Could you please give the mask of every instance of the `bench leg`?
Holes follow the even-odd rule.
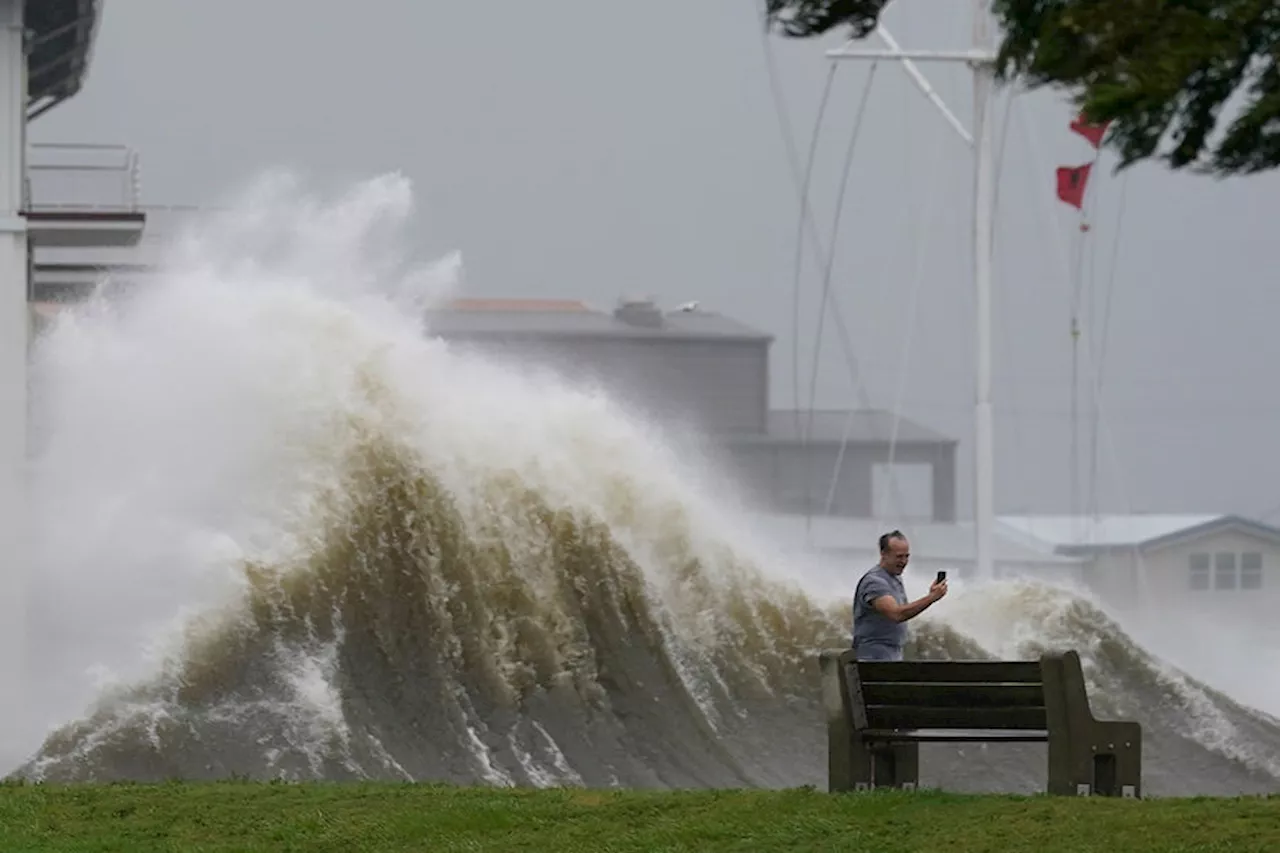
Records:
[[[918,785],[919,749],[917,743],[903,743],[880,746],[874,753],[873,787],[882,787],[915,789]]]
[[[855,735],[842,733],[843,737],[832,739],[829,756],[828,779],[828,790],[833,793],[867,789],[872,786],[874,762],[872,749]]]
[[[1095,788],[1101,796],[1141,798],[1142,728],[1137,722],[1099,722],[1095,736]]]
[[[834,792],[864,790],[878,788],[899,788],[914,789],[918,784],[918,744],[912,743],[896,744],[866,744],[856,737],[850,739],[849,748],[838,755],[832,755],[829,767],[829,791]]]
[[[1141,797],[1141,726],[1131,722],[1097,722],[1084,736],[1076,738],[1049,737],[1049,794],[1068,796],[1082,796]]]

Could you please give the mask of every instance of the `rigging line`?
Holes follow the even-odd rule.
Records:
[[[1027,91],[1023,89],[1012,93],[1007,99],[1002,122],[1001,134],[995,161],[995,182],[992,213],[993,225],[991,230],[992,242],[993,273],[999,270],[999,256],[995,250],[999,245],[998,237],[1001,231],[995,224],[998,220],[1000,195],[1008,147],[1008,137],[1012,114],[1021,102],[1017,99]],[[1006,396],[1008,403],[1005,409],[1013,423],[1011,433],[1015,459],[1023,458],[1025,450],[1023,430],[1018,415],[1021,410],[1018,402],[1021,397],[1018,387],[1017,372],[1010,369]],[[995,304],[1003,322],[1003,340],[1005,347],[1005,357],[1012,360],[1013,342],[1011,330],[1016,327],[1009,312],[1010,308],[1008,300],[996,300]],[[997,273],[993,279],[997,286],[1002,278]]]
[[[1014,106],[1018,97],[1025,92],[1016,90],[1008,99],[1003,118],[999,143],[995,153],[996,179],[993,189],[992,214],[994,220],[998,213],[999,209],[1001,182],[999,178],[1002,173],[1004,158],[1007,147],[1009,125]],[[996,235],[995,229],[992,229],[992,244],[994,247]]]
[[[822,125],[839,63],[831,60],[829,66],[811,136],[803,179],[801,204],[797,217],[792,285],[792,388],[795,434],[808,444],[802,421],[800,355],[800,329],[801,283],[803,260],[803,232],[805,224],[804,212],[808,204],[813,169]]]
[[[1073,267],[1069,251],[1070,240],[1063,238],[1061,229],[1052,226],[1058,219],[1048,193],[1036,193],[1044,211],[1043,217],[1039,217],[1047,240],[1056,248],[1059,259],[1057,268],[1061,270],[1068,290],[1074,288]],[[1017,117],[1030,155],[1027,166],[1033,170],[1032,186],[1038,186],[1042,176],[1036,170],[1042,164],[1049,162],[1041,154],[1042,149],[1039,143],[1039,138],[1034,126],[1022,110]],[[1072,498],[1073,505],[1076,500],[1073,493]]]
[[[1120,238],[1126,209],[1128,183],[1131,173],[1126,171],[1121,180],[1114,236],[1103,307],[1100,332],[1095,341],[1097,346],[1096,365],[1096,394],[1100,394],[1103,384],[1113,295],[1115,290],[1116,272],[1121,242]],[[1099,498],[1097,479],[1098,457],[1098,400],[1095,396],[1092,415],[1090,444],[1091,452],[1090,484],[1091,494],[1090,502],[1092,514],[1097,515]]]
[[[1071,283],[1069,254],[1067,241],[1063,240],[1060,231],[1049,226],[1056,218],[1048,193],[1035,193],[1044,211],[1043,224],[1048,241],[1055,247],[1059,256],[1059,269],[1063,271],[1068,287]],[[1034,170],[1047,160],[1041,156],[1041,148],[1037,134],[1025,111],[1019,110],[1018,120],[1029,155],[1028,167],[1032,169],[1033,186],[1039,186],[1043,176]]]
[[[878,60],[872,62],[861,92],[842,167],[841,181],[836,198],[823,278],[820,305],[826,305],[831,295],[831,288],[839,231],[854,155],[870,93],[879,64]],[[814,344],[814,353],[809,384],[809,428],[812,429],[813,408],[816,395],[816,385],[820,364],[820,354],[825,315],[825,311],[819,313]]]
[[[838,193],[836,197],[823,277],[820,305],[825,306],[829,299],[841,219],[857,142],[860,136],[861,126],[879,61],[872,63],[863,87],[850,136],[846,148]],[[825,311],[819,313],[814,345],[814,354],[809,385],[809,427],[811,430],[816,394],[816,382],[820,364],[820,354]]]
[[[1095,401],[1098,422],[1108,449],[1113,472],[1113,482],[1120,494],[1121,501],[1132,513],[1132,494],[1126,479],[1120,472],[1119,459],[1110,420],[1107,416],[1105,407],[1098,394],[1098,376],[1097,365],[1092,364],[1092,358],[1090,366],[1095,368],[1089,372],[1091,383],[1090,390]]]
[[[1100,395],[1101,362],[1092,357],[1092,347],[1086,349],[1086,356],[1089,360],[1091,369],[1088,373],[1090,384],[1090,391],[1094,404],[1094,413],[1108,452],[1111,468],[1113,485],[1118,493],[1120,501],[1129,513],[1133,513],[1132,489],[1127,476],[1122,472],[1114,434],[1110,419],[1107,415],[1107,409]],[[1144,558],[1140,550],[1135,550],[1134,555],[1139,567],[1138,577],[1144,580],[1147,576],[1147,570]]]
[[[770,80],[775,114],[783,140],[793,185],[801,202],[801,212],[807,226],[805,230],[812,251],[820,261],[826,253],[816,227],[811,204],[801,191],[800,178],[800,166],[791,127],[785,107],[785,100],[779,87],[772,49],[768,39],[768,27],[761,27],[761,45],[765,55],[767,72]],[[828,297],[833,314],[833,319],[844,356],[862,406],[867,409],[871,408],[869,396],[861,376],[856,352],[835,293],[829,293]],[[811,529],[810,520],[806,518],[806,537]],[[827,309],[824,304],[819,310]]]
[[[1127,479],[1120,469],[1114,434],[1104,405],[1097,395],[1096,381],[1093,390],[1099,424],[1111,463],[1113,483],[1119,495],[1121,503],[1132,512],[1132,493]],[[1020,123],[1025,140],[1033,154],[1033,163],[1044,160],[1039,155],[1038,135],[1023,113],[1019,115]],[[1048,237],[1058,250],[1061,261],[1059,268],[1069,272],[1066,249],[1059,230],[1048,228]],[[1048,212],[1043,221],[1047,224],[1054,220],[1047,196],[1041,196]],[[1139,552],[1137,558],[1141,566],[1144,559]],[[1090,373],[1095,381],[1097,377]]]
[[[1082,207],[1077,218],[1079,226],[1073,238],[1074,243],[1069,318],[1069,328],[1071,360],[1069,402],[1069,475],[1070,485],[1069,514],[1073,519],[1077,516],[1079,507],[1079,482],[1080,470],[1079,447],[1079,362],[1080,314],[1084,276],[1084,261],[1087,238],[1085,229],[1086,215]]]
[[[840,185],[834,208],[829,247],[824,274],[820,304],[825,306],[831,297],[831,286],[840,226],[853,163],[862,125],[879,62],[873,61],[863,86],[846,149]],[[815,411],[817,378],[819,373],[822,335],[826,310],[819,313],[813,351],[813,357],[809,387],[809,405],[807,430],[811,430]],[[842,465],[852,413],[846,416],[846,423],[833,472],[824,514],[829,514]]]
[[[1079,362],[1078,349],[1080,332],[1078,310],[1080,283],[1082,277],[1081,260],[1085,238],[1083,233],[1079,233],[1076,237],[1075,265],[1073,271],[1073,289],[1070,314],[1069,332],[1071,343],[1071,359],[1069,405],[1070,436],[1069,443],[1069,477],[1070,481],[1069,514],[1074,520],[1078,510],[1079,448],[1078,413],[1079,379],[1078,366]]]
[[[792,332],[793,414],[796,439],[804,449],[810,443],[802,422],[802,409],[800,401],[799,316],[801,257],[804,233],[809,235],[811,247],[821,256],[822,249],[813,245],[817,238],[814,228],[809,193],[810,180],[821,124],[836,72],[836,62],[831,61],[810,142],[808,162],[801,179],[796,141],[788,115],[787,106],[769,36],[767,9],[762,7],[760,16],[761,28],[761,42],[773,104],[789,167],[792,182],[797,193],[799,202],[792,307]],[[806,539],[811,533],[810,490],[805,488]]]
[[[845,428],[841,431],[840,444],[836,453],[836,463],[832,471],[827,490],[827,501],[823,509],[824,514],[829,515],[836,500],[836,489],[845,460],[845,453],[849,447],[849,435],[855,413],[851,411],[845,417]],[[878,61],[874,61],[867,78],[850,138],[845,160],[845,182],[848,178],[856,143],[863,118],[878,65]],[[888,484],[891,499],[898,515],[903,517],[906,513],[906,502],[902,497],[901,484],[892,468],[892,458],[893,438],[891,434],[890,443],[890,470],[888,470]],[[838,213],[844,206],[845,183],[842,182],[840,202],[838,201],[836,221],[832,223],[832,241],[838,229]],[[818,363],[815,359],[813,378],[810,388],[810,407],[817,390]],[[831,269],[828,268],[826,281],[824,287],[831,288]],[[914,329],[915,317],[915,304],[911,308],[910,322]],[[923,269],[916,272],[916,285],[923,277]],[[874,518],[874,477],[870,488],[873,492],[872,505],[872,514]],[[818,339],[822,336],[822,328],[819,324]],[[898,421],[895,417],[895,429]]]
[[[871,519],[878,523],[885,517],[875,509],[879,506],[880,495],[888,488],[900,506],[906,506],[899,493],[902,483],[897,473],[890,469],[887,484],[876,485],[873,471],[871,487],[872,492]],[[874,272],[860,272],[860,276],[868,281],[881,282],[892,280],[896,260],[890,252],[879,252],[879,261]],[[893,233],[909,233],[915,221],[911,204],[894,205],[895,216],[893,222],[887,217],[881,222],[893,229]],[[866,305],[865,312],[870,314],[892,310],[898,306],[892,301],[892,295],[881,292],[874,305]],[[913,131],[909,124],[907,111],[903,110],[897,115],[902,124],[895,132],[905,139],[913,138]],[[841,444],[849,442],[849,430],[852,426],[852,416],[846,420],[846,429],[842,431]]]
[[[920,293],[924,276],[924,252],[916,251],[908,309],[908,323],[903,342],[902,359],[891,414],[891,423],[887,465],[890,481],[893,486],[893,499],[899,516],[905,515],[905,508],[893,473],[901,421],[900,413],[904,398],[910,369],[915,333],[918,323]],[[927,235],[935,214],[939,192],[933,191],[927,195],[920,220],[920,230]],[[942,153],[943,135],[934,134],[935,148],[929,162],[935,169],[943,162]],[[935,174],[930,170],[926,186],[936,186]],[[981,131],[975,128],[975,135]]]
[[[1086,274],[1089,270],[1085,258],[1092,250],[1092,243],[1089,239],[1087,210],[1092,209],[1095,193],[1085,199],[1079,212],[1070,314],[1069,332],[1071,340],[1070,434],[1070,513],[1073,518],[1077,517],[1081,508],[1079,480],[1081,476],[1079,394],[1080,390],[1079,367],[1079,344],[1081,332],[1081,314],[1083,309]],[[1095,169],[1101,152],[1096,151],[1091,163],[1091,173]]]

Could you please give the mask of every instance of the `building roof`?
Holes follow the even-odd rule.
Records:
[[[879,536],[894,525],[877,519],[821,516],[808,519],[804,516],[765,513],[753,515],[757,530],[782,545],[808,542],[813,549],[867,555],[868,560],[875,561]],[[899,525],[911,542],[912,558],[919,561],[967,563],[975,562],[975,535],[973,522],[925,522]],[[1025,544],[1017,537],[995,531],[992,538],[994,563],[1001,564],[1060,566],[1077,565],[1080,560]]]
[[[791,409],[769,410],[767,417],[767,431],[762,434],[747,434],[733,436],[733,440],[743,443],[760,443],[838,445],[842,443],[859,444],[887,444],[891,439],[902,445],[931,445],[954,446],[957,441],[923,425],[902,417],[896,419],[892,412],[877,409],[849,410],[817,410],[812,413],[812,422],[808,410],[797,412]]]
[[[996,520],[1008,533],[1024,537],[1024,542],[1035,540],[1060,553],[1075,553],[1122,548],[1153,548],[1227,529],[1237,529],[1280,542],[1280,529],[1236,515],[1226,514],[1130,514],[1126,515],[1079,516],[1061,515],[1030,516],[1026,515],[1001,516]]]
[[[539,312],[568,313],[586,312],[590,310],[586,304],[580,301],[549,299],[494,298],[464,298],[450,301],[447,305],[448,311],[473,312],[483,311],[492,312]]]
[[[24,24],[30,35],[30,51],[28,57],[28,115],[32,119],[80,91],[87,74],[101,11],[101,0],[24,0]]]
[[[613,312],[596,309],[584,303],[567,300],[499,299],[458,299],[428,313],[428,326],[432,332],[444,337],[523,339],[605,338],[648,339],[713,339],[769,342],[772,336],[720,314],[700,309],[655,312],[653,325],[626,322]]]

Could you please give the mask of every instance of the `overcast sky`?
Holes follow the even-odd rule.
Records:
[[[32,140],[127,143],[142,155],[144,201],[153,204],[212,204],[275,165],[300,169],[324,189],[389,171],[405,172],[417,187],[422,251],[461,249],[472,294],[587,298],[607,307],[622,292],[652,293],[669,304],[693,299],[777,335],[771,376],[776,407],[792,405],[792,269],[798,207],[753,0],[491,2],[284,0],[107,0],[86,89],[32,125]],[[1103,364],[1101,498],[1103,510],[1273,513],[1280,507],[1280,460],[1273,446],[1280,418],[1272,367],[1280,360],[1273,255],[1280,179],[1271,175],[1220,182],[1144,166],[1117,178],[1106,156],[1092,183],[1091,274],[1081,280],[1100,305],[1111,284],[1110,336]],[[849,326],[869,400],[962,439],[961,511],[970,507],[973,326],[969,152],[897,66],[876,68],[840,227],[832,285]],[[1076,218],[1053,198],[1053,167],[1085,162],[1093,152],[1066,128],[1072,112],[1063,97],[1046,93],[1018,97],[1007,126],[1001,167],[996,335],[997,506],[1000,511],[1061,512],[1069,503],[1070,302]],[[814,172],[817,224],[827,241],[845,150],[868,66],[840,66]],[[805,150],[828,68],[821,43],[772,41],[785,112]],[[900,41],[912,47],[967,47],[970,32],[966,0],[896,0],[885,21]],[[824,327],[817,405],[840,408],[861,402],[828,314]],[[800,365],[806,396],[822,271],[809,254],[804,275]],[[965,72],[931,64],[923,69],[968,126],[972,101]]]

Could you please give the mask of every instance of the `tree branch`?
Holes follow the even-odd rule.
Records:
[[[997,77],[1004,82],[1016,80],[1033,89],[1046,86],[1065,89],[1089,122],[1111,124],[1105,144],[1119,153],[1120,169],[1148,159],[1160,160],[1173,170],[1186,169],[1223,176],[1256,172],[1280,167],[1280,4],[1275,0],[990,0],[1003,35],[996,62]],[[791,38],[812,38],[846,26],[852,39],[861,39],[873,32],[890,0],[765,0],[767,26]]]

